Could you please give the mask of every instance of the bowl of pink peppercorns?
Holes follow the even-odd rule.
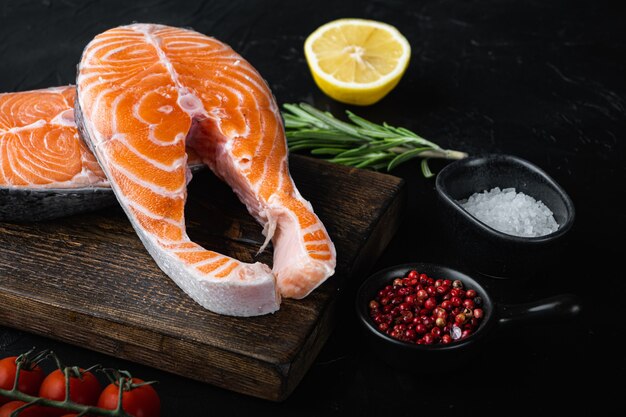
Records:
[[[430,361],[438,359],[430,355],[465,355],[474,350],[496,328],[523,322],[541,321],[545,323],[553,319],[570,318],[578,314],[580,310],[578,298],[570,293],[521,304],[509,305],[496,303],[482,285],[469,275],[449,267],[427,263],[413,263],[391,267],[375,273],[364,281],[357,292],[356,303],[357,316],[373,349],[389,363],[405,368],[413,363],[419,364],[420,368],[426,370]]]

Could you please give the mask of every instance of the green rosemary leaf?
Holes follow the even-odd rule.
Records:
[[[310,124],[310,122],[305,122],[304,118],[298,115],[294,114],[290,112],[283,111],[282,114],[283,119],[286,120],[301,122],[303,123]],[[292,107],[288,105],[286,105],[287,107],[291,109]]]
[[[333,162],[343,163],[346,164],[355,165],[360,163],[363,161],[371,159],[380,159],[378,158],[385,156],[383,155],[370,154],[368,157],[347,157],[349,158],[336,157],[331,160]]]
[[[362,128],[357,128],[357,130],[361,135],[368,136],[372,138],[381,139],[391,138],[395,138],[398,136],[397,135],[391,132],[384,130],[370,130]]]
[[[426,158],[421,161],[421,170],[424,176],[424,177],[429,178],[434,176],[428,165],[428,158]]]
[[[282,113],[283,117],[284,125],[285,129],[292,129],[311,128],[316,126],[312,126],[311,122],[302,119],[292,114],[288,113]]]
[[[341,153],[345,151],[345,149],[337,148],[316,148],[311,151],[311,154],[318,155],[336,155]]]
[[[348,149],[339,155],[341,157],[350,157],[354,156],[363,155],[371,152],[370,150],[370,146],[367,145],[367,144],[363,144],[365,145],[362,145],[357,148]]]
[[[367,138],[359,134],[356,128],[347,123],[341,121],[337,119],[329,113],[322,112],[309,105],[305,103],[303,103],[299,106],[311,115],[316,117],[328,125],[338,130],[346,133],[352,136],[367,139]]]
[[[380,171],[386,169],[387,164],[386,162],[382,162],[380,163],[375,163],[368,166],[367,168],[373,170]]]
[[[355,165],[353,165],[357,168],[363,168],[370,167],[376,162],[387,157],[384,155],[380,156],[371,158],[370,158],[363,161]]]
[[[295,105],[288,104],[284,104],[283,107],[285,108],[303,121],[309,123],[314,126],[320,128],[327,128],[326,124],[322,122],[319,118],[315,118],[305,111],[300,108],[299,106]]]
[[[360,126],[365,129],[373,131],[384,132],[388,132],[383,127],[374,123],[368,121],[360,117],[348,110],[346,112],[350,120],[354,123]]]
[[[404,139],[408,142],[412,142],[418,145],[426,146],[432,148],[432,150],[441,150],[441,148],[436,144],[421,137],[417,136],[411,137],[406,137],[405,135]]]
[[[369,153],[385,151],[401,144],[397,141],[392,142],[385,142],[378,145],[362,145],[361,147],[349,150],[345,152],[342,156],[345,154],[345,156],[352,156],[365,151],[365,153]],[[389,157],[393,157],[394,155],[392,152],[385,155]]]
[[[293,129],[305,128],[310,127],[310,124],[305,122],[301,122],[293,120],[289,120],[285,119],[284,122],[284,126],[286,130]]]
[[[419,138],[421,138],[422,137],[413,132],[407,129],[402,127],[397,127],[396,130],[407,136]]]
[[[344,134],[331,131],[324,131],[308,129],[304,130],[296,131],[290,131],[286,132],[287,138],[307,138],[325,140],[331,140],[340,142],[361,143],[363,142],[363,139],[348,137]]]
[[[406,136],[408,135],[400,128],[396,128],[398,127],[391,126],[386,123],[384,123],[385,128],[392,132],[398,136]],[[414,133],[409,131],[410,134],[408,136],[414,137],[418,137]]]
[[[423,152],[432,149],[428,147],[424,147],[420,148],[416,148],[405,152],[400,154],[390,161],[386,170],[390,171],[400,164],[414,158],[419,156],[419,154]]]
[[[316,153],[314,151],[318,149],[331,149],[329,148],[335,149],[339,151],[339,153],[344,152],[350,148],[343,147],[336,147],[333,143],[325,144],[317,144],[305,143],[293,144],[289,143],[289,149],[292,151],[305,150],[310,149],[312,153]]]

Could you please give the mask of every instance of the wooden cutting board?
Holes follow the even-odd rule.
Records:
[[[330,334],[336,302],[346,280],[362,280],[397,230],[404,203],[404,182],[392,176],[339,166],[294,154],[290,159],[292,175],[303,196],[310,200],[336,245],[338,264],[334,275],[304,300],[285,300],[276,314],[250,318],[220,316],[203,309],[182,292],[156,265],[144,248],[121,209],[116,206],[93,213],[30,224],[0,223],[0,324],[17,328],[205,382],[245,394],[280,402],[288,397],[307,371]],[[195,175],[189,187],[186,215],[189,236],[201,245],[249,262],[257,260],[271,265],[272,247],[257,257],[256,253],[264,240],[260,228],[228,187],[207,171]]]

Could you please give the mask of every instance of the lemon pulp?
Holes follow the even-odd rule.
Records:
[[[315,82],[322,91],[334,99],[348,104],[367,105],[372,104],[380,100],[396,86],[407,68],[410,57],[410,45],[404,36],[394,27],[384,23],[365,19],[339,19],[319,27],[305,40],[305,56]]]

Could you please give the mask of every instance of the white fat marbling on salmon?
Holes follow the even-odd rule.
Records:
[[[68,109],[55,116],[49,123],[63,126],[76,127],[74,116],[74,109]]]
[[[142,153],[132,146],[132,144],[127,141],[124,135],[119,135],[115,138],[119,141],[117,142],[123,143],[128,150],[138,157],[147,160],[145,161],[161,171],[172,172],[187,166],[187,156],[186,154],[169,164],[164,164],[157,161],[153,159],[149,159]]]
[[[118,165],[114,167],[116,171],[117,171],[129,180],[157,194],[167,197],[171,198],[178,197],[186,188],[186,184],[182,184],[178,188],[169,189],[155,184],[139,177],[125,168]]]
[[[124,198],[123,201],[125,204],[132,208],[136,211],[141,213],[148,217],[150,217],[156,220],[161,220],[173,226],[180,227],[184,226],[184,221],[177,221],[170,218],[164,218],[158,214],[154,213],[147,208],[136,203],[131,200]],[[160,242],[169,244],[174,243],[179,241],[171,241],[160,239]]]
[[[27,131],[29,132],[35,129],[38,129],[44,126],[48,123],[44,120],[38,120],[30,124],[23,126],[13,127],[6,129],[1,129],[0,127],[0,134],[9,133],[15,134],[20,132]]]

